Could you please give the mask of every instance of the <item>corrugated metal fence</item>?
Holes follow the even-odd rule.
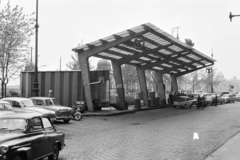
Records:
[[[40,71],[39,73],[38,71],[39,92],[39,96],[44,96],[44,97],[48,96],[49,92],[49,89],[53,91],[52,95],[54,96],[52,97],[58,98],[61,105],[68,106],[72,106],[75,101],[83,100],[85,99],[83,86],[82,84],[81,71],[45,71],[47,72]],[[101,101],[109,101],[109,71],[105,71],[101,70],[102,71],[90,71],[90,78],[91,82],[95,82],[103,78],[104,82],[99,84],[95,84],[91,86],[92,90],[92,95],[93,99],[98,99]],[[34,76],[34,72],[21,72],[21,81],[20,85],[21,97],[32,97],[32,91]]]

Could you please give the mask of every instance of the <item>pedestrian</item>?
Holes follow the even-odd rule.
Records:
[[[173,94],[171,93],[173,92],[170,92],[169,97],[170,105],[173,106],[174,98]]]
[[[217,101],[217,94],[215,94],[215,105],[216,107],[218,102]]]
[[[49,90],[48,98],[49,97],[53,97],[52,92],[52,90]]]

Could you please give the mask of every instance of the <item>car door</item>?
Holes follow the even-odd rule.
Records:
[[[46,152],[51,153],[52,153],[52,149],[56,141],[57,136],[56,131],[52,124],[48,118],[42,118],[43,125],[45,132],[46,138],[47,136],[48,144],[48,149],[47,147],[48,151]]]
[[[48,146],[47,135],[46,137],[44,129],[42,123],[42,122],[40,117],[33,117],[29,122],[29,137],[31,138],[32,142],[32,151],[33,159],[36,159],[40,157],[45,156],[48,152]]]

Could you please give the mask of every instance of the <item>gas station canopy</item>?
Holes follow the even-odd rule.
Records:
[[[93,56],[114,61],[120,64],[128,64],[138,66],[144,69],[148,69],[157,71],[163,74],[165,73],[172,74],[179,76],[195,71],[202,68],[210,66],[214,64],[215,60],[208,56],[200,52],[188,45],[182,42],[176,38],[155,26],[150,23],[146,23],[130,29],[121,32],[78,47],[72,50],[80,54],[84,54],[86,58]]]

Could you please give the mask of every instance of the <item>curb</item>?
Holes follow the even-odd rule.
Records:
[[[240,133],[239,133],[236,135],[221,146],[215,151],[208,156],[205,160],[226,160],[224,159],[233,160],[239,160],[240,158],[240,153],[236,153],[234,151],[235,148],[237,149],[240,149],[238,148],[236,148],[236,146],[233,145],[237,145],[237,142],[240,146]],[[238,152],[238,150],[236,151]]]
[[[83,113],[83,117],[94,117],[109,116],[114,116],[118,115],[129,114],[134,113],[140,111],[152,110],[157,109],[161,109],[172,108],[168,106],[164,106],[162,107],[146,107],[137,109],[129,110],[116,110],[108,111],[104,110],[106,111],[93,112],[89,112]]]

